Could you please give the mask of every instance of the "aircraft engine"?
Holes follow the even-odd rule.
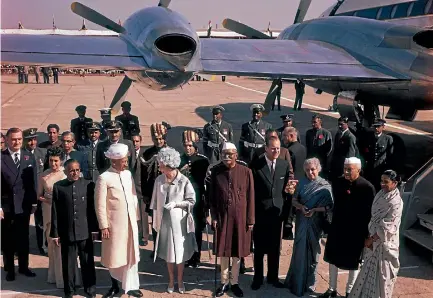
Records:
[[[127,31],[119,37],[125,39],[134,44],[141,52],[145,61],[151,70],[141,71],[129,71],[126,73],[129,78],[151,89],[158,90],[167,90],[174,89],[188,82],[192,77],[195,71],[200,69],[200,50],[199,39],[196,32],[185,18],[172,10],[160,7],[150,7],[139,11],[130,16],[123,26]]]

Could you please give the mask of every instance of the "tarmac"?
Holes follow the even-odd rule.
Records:
[[[151,144],[149,128],[152,123],[166,121],[172,126],[168,136],[168,144],[181,150],[181,133],[184,129],[192,127],[202,128],[211,118],[210,108],[214,105],[221,105],[225,107],[224,118],[233,125],[237,142],[241,125],[252,117],[248,107],[253,103],[262,103],[270,86],[271,81],[228,77],[226,81],[198,82],[194,81],[177,90],[160,92],[150,90],[138,84],[133,84],[126,97],[132,104],[132,113],[139,117],[144,147]],[[46,139],[45,131],[48,124],[57,123],[62,131],[69,130],[70,120],[77,116],[74,110],[77,105],[84,103],[87,107],[87,116],[100,122],[99,108],[108,107],[123,77],[93,76],[82,77],[76,76],[60,76],[58,85],[34,84],[34,76],[30,77],[30,84],[16,84],[17,77],[7,75],[1,77],[1,129],[3,133],[10,127],[30,128],[37,127],[40,133],[39,142]],[[393,297],[402,297],[433,298],[433,267],[431,261],[431,254],[418,249],[410,243],[402,240],[400,254],[401,267],[395,288]],[[407,144],[404,168],[408,177],[429,158],[433,156],[433,111],[420,111],[414,122],[388,120],[387,130],[397,134]],[[325,94],[317,95],[313,89],[307,87],[302,111],[293,112],[294,87],[289,83],[285,83],[282,92],[282,112],[274,111],[264,118],[275,127],[281,126],[280,114],[295,113],[294,126],[298,128],[303,141],[307,129],[311,127],[311,116],[316,113],[322,115],[324,127],[336,132],[338,113],[328,111],[328,106],[332,104],[333,96]],[[48,262],[48,258],[38,255],[34,231],[31,227],[30,267],[38,274],[34,279],[18,275],[15,282],[5,282],[2,270],[0,297],[62,297],[63,291],[46,282]],[[145,297],[159,297],[180,296],[180,293],[166,294],[167,280],[167,271],[164,262],[158,259],[155,264],[150,258],[153,242],[149,240],[149,245],[141,248],[141,259],[139,266],[141,289]],[[197,269],[186,268],[184,278],[187,292],[182,297],[211,297],[214,291],[215,257],[209,258],[207,249],[208,243],[204,234],[204,239],[201,265]],[[265,284],[258,292],[250,289],[253,273],[250,269],[239,281],[245,297],[295,297],[286,289],[277,289]],[[110,285],[109,273],[99,263],[100,243],[95,242],[95,256],[97,263],[97,292],[99,298],[107,291]],[[281,282],[285,279],[290,263],[293,241],[283,240],[279,271]],[[317,294],[326,291],[329,278],[327,264],[321,259],[319,265],[317,279]],[[344,296],[347,271],[340,271],[338,292]],[[252,255],[246,259],[247,267],[252,268]],[[209,246],[212,247],[212,234],[209,234]],[[230,291],[225,297],[233,296]],[[323,245],[327,239],[321,239]],[[82,288],[79,293],[84,294]]]

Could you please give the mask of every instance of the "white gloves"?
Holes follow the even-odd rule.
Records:
[[[171,202],[167,203],[164,207],[166,209],[170,211],[171,210],[175,208],[177,204],[176,202]]]

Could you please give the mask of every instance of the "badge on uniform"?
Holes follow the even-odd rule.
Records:
[[[39,161],[40,166],[43,166],[44,164],[41,158]]]
[[[261,132],[262,135],[265,135],[265,129],[262,129]]]
[[[318,136],[319,139],[323,139],[324,137],[322,134]]]
[[[228,130],[227,129],[223,129],[223,134],[226,135],[228,134]]]

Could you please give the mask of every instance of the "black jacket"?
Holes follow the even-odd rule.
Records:
[[[134,133],[140,133],[140,127],[138,117],[134,115],[130,114],[126,115],[122,114],[115,117],[115,120],[121,122],[122,124],[122,128],[123,138],[126,139],[131,140],[133,132]]]
[[[305,172],[303,168],[303,166],[307,156],[307,152],[305,146],[304,146],[298,142],[294,142],[290,144],[289,143],[288,149],[290,153],[292,164],[295,179],[299,180],[300,179],[305,176]]]
[[[72,119],[70,125],[70,130],[75,134],[75,138],[78,143],[79,140],[83,140],[88,138],[87,133],[87,123],[90,123],[94,121],[90,118],[84,117],[82,120],[79,118]]]
[[[134,178],[136,189],[137,199],[142,199],[143,197],[141,187],[141,167],[142,169],[141,162],[141,158],[145,159],[144,158],[144,153],[146,149],[145,148],[147,147],[141,146],[139,150],[138,158],[134,158],[133,162],[130,167],[133,178]],[[134,150],[133,154],[136,156],[136,151]]]
[[[91,181],[81,178],[74,182],[66,179],[56,182],[53,187],[52,210],[51,230],[50,237],[57,238],[64,242],[70,242],[84,240],[90,238],[90,232],[99,232],[94,205],[94,190],[95,184]]]

